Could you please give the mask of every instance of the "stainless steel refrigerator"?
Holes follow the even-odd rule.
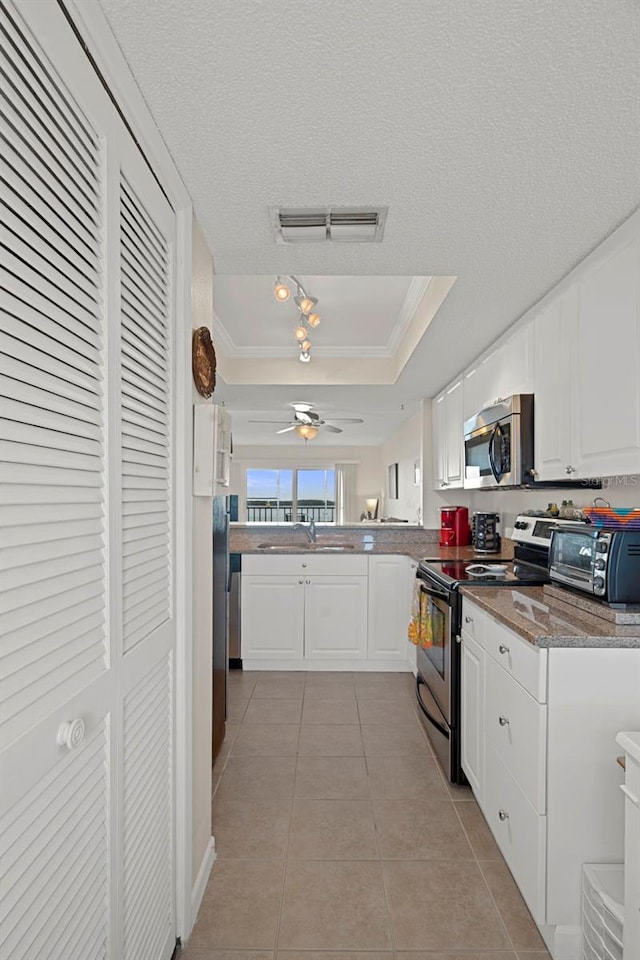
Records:
[[[229,614],[228,610],[229,570],[228,527],[229,523],[228,498],[216,495],[213,499],[212,522],[213,575],[213,678],[212,725],[213,729],[212,750],[214,761],[220,749],[225,735],[227,693],[228,627]]]

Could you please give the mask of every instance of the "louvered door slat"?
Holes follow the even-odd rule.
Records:
[[[96,303],[91,301],[83,292],[69,285],[64,289],[62,280],[51,266],[46,273],[41,263],[37,264],[23,246],[12,241],[10,247],[6,241],[0,241],[0,248],[3,248],[2,261],[4,269],[4,276],[8,277],[22,299],[29,300],[33,292],[38,294],[46,304],[50,304],[83,323],[87,327],[95,329],[95,318],[91,312],[96,309]],[[21,259],[20,253],[30,259]]]
[[[32,251],[37,261],[41,263],[53,264],[58,276],[66,276],[74,286],[95,300],[100,296],[100,278],[92,270],[86,259],[74,256],[70,258],[68,249],[64,255],[59,249],[60,238],[39,218],[37,228],[31,226],[29,222],[19,217],[11,206],[6,203],[8,198],[4,197],[0,205],[0,214],[11,238],[21,238],[28,251]]]
[[[46,312],[38,308],[38,292],[32,292],[29,302],[22,300],[7,288],[13,285],[18,291],[18,282],[9,275],[1,279],[6,288],[0,291],[0,306],[4,315],[4,333],[10,334],[12,338],[23,341],[32,350],[46,354],[55,351],[55,359],[71,368],[76,368],[91,379],[96,380],[96,366],[100,359],[99,348],[87,333],[86,326],[43,299],[40,304]],[[70,372],[69,379],[76,382]]]
[[[95,207],[98,200],[93,187],[80,165],[76,165],[66,142],[58,129],[49,132],[33,108],[34,100],[29,91],[22,91],[12,84],[5,68],[0,103],[3,121],[10,126],[12,139],[16,138],[20,148],[29,156],[36,155],[47,166],[50,178],[54,179],[57,187],[80,217],[89,215],[95,221]]]
[[[28,163],[15,147],[15,142],[0,135],[3,146],[3,155],[0,167],[0,177],[6,202],[32,226],[41,221],[50,229],[60,235],[69,250],[91,262],[97,253],[97,246],[94,238],[82,220],[78,219],[72,210],[67,207],[52,187],[45,168],[36,157],[31,157]]]
[[[92,216],[83,217],[81,207],[71,199],[67,191],[52,174],[44,159],[37,151],[35,143],[33,150],[12,121],[4,119],[3,127],[6,133],[5,139],[4,162],[1,169],[2,176],[9,188],[25,198],[37,211],[44,202],[46,210],[42,211],[44,218],[54,226],[60,222],[66,222],[69,228],[90,252],[92,248]]]
[[[100,438],[100,411],[85,403],[78,403],[62,395],[45,390],[23,381],[10,378],[3,378],[0,384],[1,395],[0,404],[0,414],[3,418],[38,426],[55,431],[77,433],[88,438]]]
[[[97,144],[95,134],[65,87],[43,57],[30,41],[18,18],[5,8],[0,26],[7,44],[5,48],[8,56],[41,107],[44,114],[60,129],[90,178],[95,178],[92,160]]]
[[[64,646],[70,644],[74,644],[86,637],[89,643],[97,642],[99,638],[99,632],[104,622],[103,618],[99,612],[87,617],[82,618],[75,623],[67,623],[62,630],[51,631],[50,626],[46,627],[47,635],[37,640],[31,640],[30,644],[17,646],[12,653],[8,652],[5,659],[3,678],[11,678],[15,672],[29,667],[34,657],[44,659]]]
[[[15,462],[26,462],[20,454],[18,445],[31,445],[38,448],[42,447],[65,452],[81,454],[94,457],[99,457],[101,453],[101,448],[99,443],[96,439],[58,432],[53,430],[40,428],[31,424],[23,424],[7,419],[4,431],[4,438],[7,443],[14,443],[16,454]],[[31,456],[36,456],[35,451]],[[2,365],[0,361],[0,370]]]
[[[30,644],[35,643],[47,638],[50,634],[55,635],[56,631],[62,631],[73,628],[74,623],[88,617],[99,616],[99,623],[104,623],[104,613],[99,592],[94,595],[69,607],[64,607],[57,612],[53,611],[49,616],[32,621],[25,626],[17,627],[11,632],[7,631],[3,637],[3,650],[10,663],[12,655],[17,651],[27,649]]]
[[[71,754],[0,820],[0,847],[5,882],[2,887],[1,903],[2,917],[0,954],[4,958],[31,958],[31,948],[47,942],[58,925],[60,901],[68,903],[80,897],[86,887],[87,871],[82,869],[89,858],[89,875],[94,893],[92,906],[100,906],[102,932],[106,940],[107,858],[107,780],[106,771],[107,739],[103,723],[79,750]],[[69,957],[68,936],[56,937],[61,951],[57,957]],[[29,841],[26,847],[23,838]]]
[[[4,498],[4,505],[0,505],[0,529],[15,525],[19,526],[27,522],[34,524],[46,523],[50,518],[53,506],[52,502],[15,506],[10,511],[7,498]],[[102,507],[97,503],[62,503],[58,502],[56,506],[56,516],[59,522],[71,521],[75,519],[85,520],[99,518],[102,514]],[[147,509],[152,510],[154,505],[148,503]]]
[[[37,370],[40,388],[47,392],[67,397],[84,406],[91,406],[91,399],[86,393],[97,395],[97,385],[82,373],[57,359],[43,355],[42,351],[27,347],[24,343],[11,336],[0,335],[0,376],[24,383],[27,376],[32,378]],[[69,377],[64,376],[69,370]]]
[[[124,709],[125,744],[124,769],[124,806],[125,810],[124,863],[125,898],[126,902],[124,939],[126,960],[135,960],[144,948],[158,937],[158,930],[164,928],[171,913],[171,890],[166,886],[167,862],[171,850],[168,829],[172,815],[170,794],[166,790],[167,774],[171,770],[172,728],[170,703],[172,682],[170,661],[164,658],[125,700]],[[149,884],[149,876],[153,876],[153,882]]]

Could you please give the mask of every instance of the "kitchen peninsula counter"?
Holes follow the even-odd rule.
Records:
[[[488,586],[462,586],[460,593],[530,643],[541,648],[570,647],[615,647],[640,648],[640,625],[618,625],[609,620],[569,606],[565,603],[553,601],[543,587],[537,586],[513,588]]]

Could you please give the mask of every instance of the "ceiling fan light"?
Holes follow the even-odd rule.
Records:
[[[295,432],[306,441],[314,439],[317,435],[319,431],[318,427],[308,424],[303,424],[295,427]]]
[[[290,291],[288,287],[278,278],[275,283],[274,290],[275,295],[276,299],[282,302],[286,301],[290,296]]]
[[[307,318],[307,322],[310,327],[317,327],[320,322],[320,313],[310,313]]]
[[[304,341],[307,336],[307,332],[304,326],[298,326],[294,331],[294,335],[297,341]]]

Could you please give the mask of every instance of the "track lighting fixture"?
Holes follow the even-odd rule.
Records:
[[[274,286],[274,295],[278,301],[285,302],[291,295],[291,291],[284,281],[287,280],[296,286],[296,294],[293,299],[299,311],[298,325],[294,331],[294,336],[300,349],[299,359],[303,362],[310,362],[310,357],[311,342],[308,338],[308,326],[314,328],[318,326],[321,319],[319,314],[311,312],[318,302],[316,298],[309,296],[304,289],[298,278],[292,275],[286,275],[284,279],[280,276],[276,278]]]

